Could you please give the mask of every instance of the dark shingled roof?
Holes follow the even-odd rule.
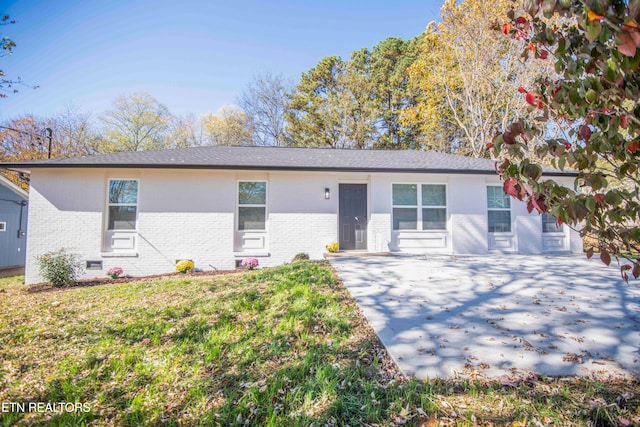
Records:
[[[496,174],[494,160],[473,158],[441,153],[409,150],[367,150],[261,147],[211,146],[190,148],[116,153],[82,157],[8,163],[0,163],[0,168],[20,170],[29,170],[37,168],[164,168],[187,169],[220,169],[322,171],[441,173],[486,174]],[[566,176],[573,173],[545,168],[545,175]]]

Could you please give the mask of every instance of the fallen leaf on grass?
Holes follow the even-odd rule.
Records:
[[[520,382],[520,380],[519,379],[505,376],[499,378],[499,381],[502,386],[507,387],[511,387],[515,388],[519,386]]]
[[[607,405],[605,400],[602,398],[597,398],[589,401],[589,405],[591,409],[594,409],[606,406]]]
[[[543,416],[541,422],[537,420],[534,419],[535,422],[536,420],[536,425],[539,426],[545,426],[543,427],[552,426],[553,424],[553,420],[546,416]]]
[[[627,419],[620,416],[618,416],[618,420],[621,426],[628,426],[632,425],[630,420]]]
[[[440,425],[436,416],[435,415],[431,415],[431,417],[427,420],[421,424],[420,425],[419,423],[420,427],[436,427]]]

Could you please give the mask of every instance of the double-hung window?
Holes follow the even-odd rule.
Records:
[[[422,184],[422,230],[446,230],[446,189],[445,185]]]
[[[267,183],[263,181],[241,181],[238,185],[238,231],[261,231],[266,230],[266,217]]]
[[[545,212],[542,215],[542,223],[543,233],[558,233],[563,231],[562,226],[557,223],[557,218],[552,215]]]
[[[109,183],[108,208],[108,215],[107,228],[110,231],[123,230],[136,230],[138,199],[138,180],[123,180],[111,179]]]
[[[414,184],[393,184],[392,188],[393,218],[393,230],[416,230],[418,222],[418,185]]]
[[[511,232],[511,216],[510,195],[505,194],[502,186],[488,186],[487,189],[488,225],[488,231],[491,233],[506,233]]]
[[[392,184],[393,223],[393,230],[446,230],[446,186],[442,184]]]

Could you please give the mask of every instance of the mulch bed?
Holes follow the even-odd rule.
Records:
[[[116,279],[112,279],[107,277],[103,278],[99,278],[78,280],[74,286],[66,287],[55,287],[47,283],[29,285],[26,290],[27,293],[36,293],[58,291],[78,288],[79,287],[88,287],[102,285],[124,283],[137,283],[160,279],[198,277],[223,275],[240,273],[248,271],[245,269],[235,269],[233,270],[216,270],[197,272],[186,273],[186,274],[177,272],[145,276],[123,276]]]

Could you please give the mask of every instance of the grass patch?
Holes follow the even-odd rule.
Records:
[[[0,343],[0,402],[82,402],[91,409],[87,412],[56,412],[38,413],[0,412],[0,425],[254,425],[259,426],[390,425],[611,425],[640,424],[640,385],[635,381],[532,377],[506,383],[475,380],[423,382],[402,378],[349,296],[326,263],[303,261],[280,267],[212,277],[194,276],[29,293],[18,278],[0,279]]]

